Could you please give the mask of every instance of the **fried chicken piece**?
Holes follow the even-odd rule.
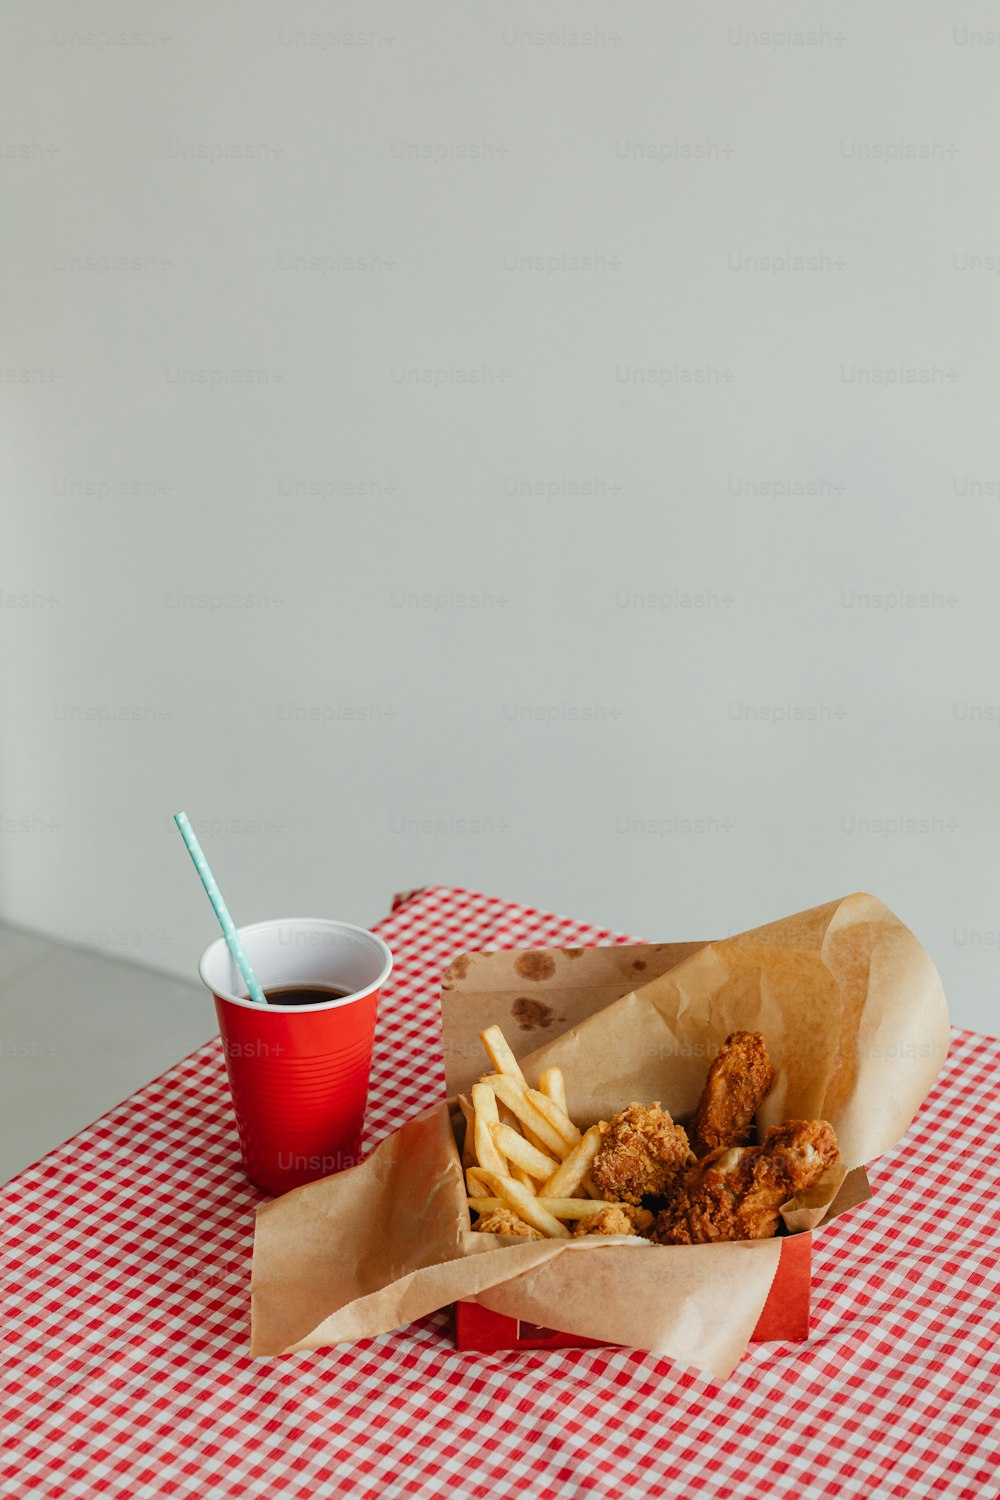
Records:
[[[763,1035],[758,1032],[739,1031],[730,1034],[711,1064],[703,1091],[689,1129],[691,1147],[698,1158],[718,1149],[744,1145],[749,1138],[756,1112],[771,1087],[775,1074],[767,1052]]]
[[[652,1226],[654,1215],[648,1210],[628,1204],[614,1204],[605,1208],[598,1214],[579,1221],[573,1232],[574,1238],[592,1234],[605,1235],[644,1235]]]
[[[687,1135],[655,1101],[649,1108],[633,1102],[608,1122],[601,1122],[603,1142],[591,1168],[591,1179],[605,1198],[638,1205],[644,1196],[664,1196],[682,1170],[692,1159]]]
[[[478,1232],[538,1239],[545,1238],[540,1232],[522,1220],[508,1208],[498,1208],[479,1218],[473,1229]]]
[[[657,1218],[650,1237],[660,1244],[690,1244],[771,1237],[778,1229],[780,1205],[814,1185],[826,1169],[839,1158],[834,1128],[824,1121],[789,1121],[768,1130],[761,1146],[717,1150],[698,1161],[684,1177],[671,1203]]]

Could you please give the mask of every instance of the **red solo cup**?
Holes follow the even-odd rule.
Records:
[[[259,922],[239,929],[240,938],[262,988],[332,985],[351,993],[314,1006],[261,1005],[246,998],[244,982],[223,938],[207,947],[199,966],[200,977],[214,997],[246,1172],[253,1184],[275,1195],[359,1163],[378,999],[392,966],[392,955],[380,938],[364,929],[328,919],[291,918]]]

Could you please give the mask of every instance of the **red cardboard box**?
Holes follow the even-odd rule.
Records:
[[[809,1337],[810,1313],[812,1236],[809,1231],[782,1238],[778,1269],[751,1340],[755,1342],[802,1341]],[[456,1306],[455,1336],[457,1350],[491,1352],[503,1350],[599,1347],[601,1341],[568,1334],[496,1313],[474,1302],[459,1302]]]

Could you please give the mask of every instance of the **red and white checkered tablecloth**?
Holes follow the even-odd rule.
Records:
[[[813,1334],[808,1344],[755,1346],[725,1383],[650,1354],[612,1349],[457,1355],[448,1309],[379,1339],[264,1362],[248,1359],[248,1292],[256,1192],[242,1179],[219,1042],[208,1044],[15,1180],[0,1194],[2,1405],[0,1495],[32,1497],[351,1497],[531,1495],[533,1500],[604,1495],[739,1497],[989,1497],[1000,1493],[1000,1314],[996,1217],[1000,1082],[1000,1042],[958,1031],[944,1072],[901,1146],[871,1169],[875,1198],[816,1236]],[[485,896],[439,888],[410,894],[379,929],[397,958],[379,1019],[368,1134],[370,1146],[443,1091],[437,997],[440,972],[463,949],[615,942],[618,935]]]

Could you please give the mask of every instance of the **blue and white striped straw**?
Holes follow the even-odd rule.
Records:
[[[197,870],[203,885],[218,918],[232,956],[239,969],[251,1000],[260,1004],[268,1003],[255,975],[234,923],[188,818],[184,811],[174,814],[174,819]]]

